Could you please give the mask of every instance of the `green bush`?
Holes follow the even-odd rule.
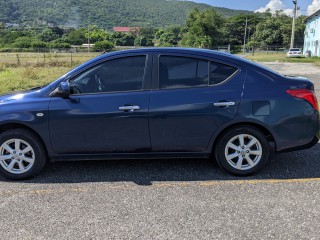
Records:
[[[232,45],[230,51],[231,49],[231,53],[233,54],[237,54],[242,52],[243,50],[243,46],[241,45]]]
[[[0,52],[34,52],[34,49],[30,48],[0,48]]]
[[[67,49],[71,48],[70,44],[65,42],[53,42],[49,44],[50,49],[51,48],[60,49]]]
[[[36,49],[42,48],[46,48],[47,47],[47,43],[46,43],[42,41],[35,41],[31,42],[31,47],[34,48],[38,48]]]
[[[115,46],[114,45],[112,42],[106,41],[98,41],[100,42],[96,42],[94,48],[94,50],[99,51],[109,51],[113,50]]]
[[[31,43],[35,40],[33,38],[29,37],[18,37],[13,44],[14,47],[17,48],[29,48],[31,47]]]
[[[172,47],[175,46],[167,42],[163,42],[158,45],[161,47]]]
[[[152,39],[145,37],[137,37],[135,40],[134,44],[136,45],[134,46],[154,46],[154,42],[153,44]]]
[[[13,52],[13,49],[11,48],[0,48],[0,52]]]

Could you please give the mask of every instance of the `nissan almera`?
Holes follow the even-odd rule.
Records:
[[[236,175],[249,175],[261,170],[267,163],[272,151],[282,152],[309,148],[318,142],[317,134],[319,127],[318,105],[312,82],[305,78],[284,76],[254,63],[232,55],[209,50],[174,48],[153,48],[114,52],[102,55],[81,65],[45,87],[24,92],[0,96],[0,174],[9,179],[22,179],[37,175],[44,167],[47,161],[73,160],[165,158],[214,158],[224,170]]]

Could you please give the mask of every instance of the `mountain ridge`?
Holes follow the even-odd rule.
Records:
[[[213,8],[220,14],[225,17],[230,17],[242,13],[252,13],[249,11],[228,9],[215,7],[201,3],[196,3],[191,1],[165,0],[106,0],[35,0],[31,1],[25,0],[0,0],[0,22],[18,24],[24,26],[53,25],[78,28],[79,27],[85,27],[89,25],[96,25],[101,28],[110,29],[115,26],[155,27],[164,27],[172,25],[183,25],[192,8],[196,7],[202,10],[209,8]]]

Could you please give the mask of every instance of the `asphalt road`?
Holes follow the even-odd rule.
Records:
[[[320,229],[318,225],[320,219],[320,143],[311,149],[298,152],[277,155],[261,173],[245,178],[232,176],[222,171],[215,162],[199,159],[167,160],[104,161],[82,162],[66,162],[50,163],[43,174],[36,178],[21,182],[10,182],[0,178],[0,239],[205,239],[319,239]],[[319,73],[306,71],[304,65],[303,70],[315,82]],[[293,67],[301,70],[301,65]]]

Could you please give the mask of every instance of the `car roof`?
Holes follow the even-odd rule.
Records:
[[[162,53],[160,52],[173,53],[183,53],[187,54],[206,55],[213,55],[219,57],[226,57],[230,58],[234,57],[234,55],[226,53],[213,50],[196,48],[192,48],[172,47],[154,47],[152,48],[141,48],[125,50],[117,51],[109,53],[107,53],[109,56],[112,55],[126,54],[133,53],[138,53],[155,52]],[[101,55],[105,57],[105,54]]]
[[[280,74],[270,69],[260,65],[256,63],[241,57],[227,53],[207,49],[193,48],[169,47],[155,47],[151,48],[142,48],[126,50],[117,51],[103,54],[92,59],[82,64],[76,68],[70,71],[68,75],[86,66],[109,57],[129,54],[136,53],[163,53],[170,53],[189,54],[202,56],[214,58],[240,66],[248,68],[258,69],[266,71],[271,74],[279,76]]]

